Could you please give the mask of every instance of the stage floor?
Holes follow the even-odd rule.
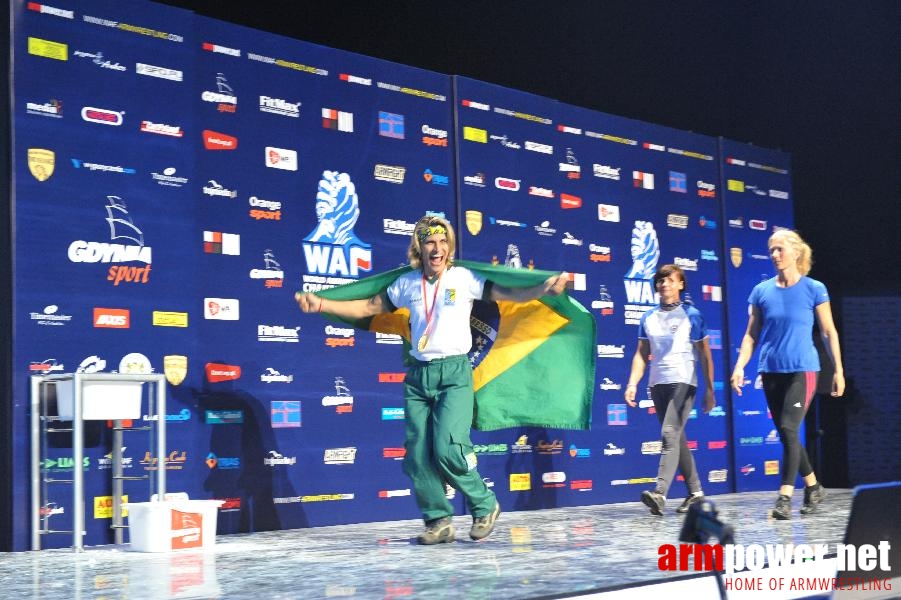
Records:
[[[657,569],[659,545],[677,543],[684,518],[673,511],[682,499],[671,499],[666,515],[655,518],[640,502],[502,513],[493,536],[479,543],[468,540],[469,516],[456,516],[457,543],[426,547],[414,544],[422,522],[412,520],[221,536],[208,552],[185,551],[160,554],[132,552],[125,546],[88,547],[82,554],[63,549],[0,554],[0,589],[6,598],[55,600],[106,599],[155,600],[170,598],[257,598],[261,600],[312,598],[422,598],[525,599],[585,596],[635,596],[638,586],[673,580],[675,574]],[[798,512],[802,497],[800,489],[794,496],[792,520],[779,522],[766,516],[775,499],[775,491],[712,496],[721,521],[735,527],[735,544],[829,544],[831,553],[844,536],[852,499],[852,490],[832,489],[817,513],[802,517]],[[696,591],[712,589],[698,578]],[[677,573],[683,580],[696,574]],[[703,593],[693,597],[717,597]],[[647,587],[640,596],[649,597]]]

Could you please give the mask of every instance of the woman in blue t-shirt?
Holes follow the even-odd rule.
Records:
[[[812,264],[812,250],[795,231],[779,229],[768,240],[769,254],[777,272],[776,276],[755,286],[749,297],[749,320],[731,378],[731,386],[740,397],[745,380],[744,369],[757,345],[760,349],[758,366],[768,406],[784,447],[779,495],[771,514],[774,518],[784,520],[791,517],[791,501],[796,473],[801,475],[805,483],[804,498],[801,514],[813,513],[826,494],[818,481],[799,437],[799,430],[815,392],[817,375],[820,369],[819,357],[813,342],[812,331],[815,317],[827,352],[834,365],[831,396],[842,396],[845,385],[838,335],[834,324],[828,293],[824,284],[807,276]]]

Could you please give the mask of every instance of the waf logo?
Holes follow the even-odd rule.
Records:
[[[226,77],[221,73],[217,73],[216,80],[217,91],[206,91],[202,92],[201,99],[205,102],[216,103],[218,112],[229,113],[235,113],[237,108],[237,98],[232,88],[228,83]]]
[[[354,184],[348,174],[335,171],[324,171],[318,186],[315,208],[318,223],[312,232],[304,239],[303,248],[309,275],[304,276],[304,291],[315,291],[343,283],[342,279],[358,279],[362,272],[369,272],[372,268],[372,257],[371,246],[358,238],[353,230],[360,216],[359,201]]]
[[[143,232],[134,224],[121,197],[117,196],[107,196],[108,202],[106,208],[111,242],[120,241],[116,243],[109,243],[79,240],[73,241],[68,247],[68,257],[71,262],[80,263],[143,263],[142,267],[123,264],[114,264],[107,270],[107,280],[112,282],[116,286],[123,282],[134,283],[147,283],[151,269],[152,257],[152,248],[144,245]]]

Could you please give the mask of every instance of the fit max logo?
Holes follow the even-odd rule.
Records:
[[[218,112],[227,113],[235,113],[237,108],[238,101],[233,89],[228,83],[226,78],[221,72],[216,75],[215,80],[217,91],[203,91],[200,98],[205,102],[216,103]]]
[[[238,138],[230,135],[210,130],[203,130],[202,134],[203,136],[204,146],[206,150],[235,150],[238,146]]]
[[[73,241],[68,247],[68,257],[71,262],[80,263],[126,263],[135,262],[144,263],[144,266],[130,266],[118,264],[109,267],[106,278],[116,286],[123,282],[148,283],[152,260],[152,248],[144,245],[143,232],[134,224],[121,197],[117,196],[107,196],[108,203],[106,209],[111,241],[121,240],[121,243],[107,243],[79,240]]]
[[[285,99],[259,95],[259,111],[294,118],[299,118],[301,102],[290,102]]]
[[[124,110],[123,112],[106,109],[86,106],[81,109],[82,119],[88,122],[114,126],[121,126],[124,120]]]
[[[349,174],[336,171],[324,171],[318,186],[315,207],[318,223],[312,232],[304,239],[303,248],[309,275],[304,276],[304,291],[315,291],[336,285],[343,281],[330,281],[321,277],[358,279],[362,272],[369,272],[372,268],[372,247],[358,238],[353,230],[360,216],[359,199]]]

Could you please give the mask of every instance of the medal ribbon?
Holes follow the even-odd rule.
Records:
[[[441,271],[438,275],[438,277],[433,295],[431,310],[428,306],[426,290],[426,277],[423,273],[422,280],[422,293],[426,323],[426,327],[421,339],[427,339],[432,327],[432,318],[434,315],[436,304],[438,291],[440,287],[440,281],[444,271]]]

